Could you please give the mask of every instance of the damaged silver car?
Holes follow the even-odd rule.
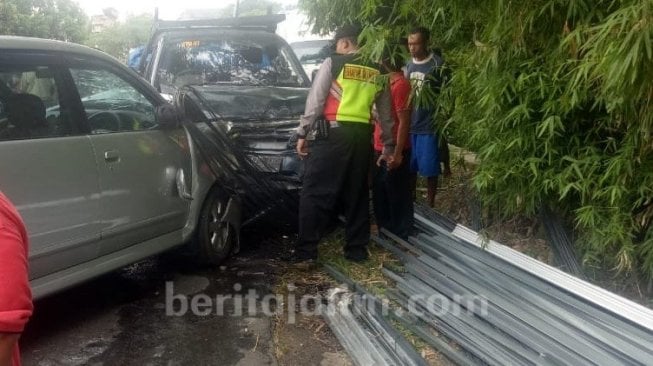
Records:
[[[17,207],[26,224],[30,242],[30,279],[34,296],[39,298],[182,244],[192,243],[203,260],[216,264],[238,249],[241,220],[241,206],[237,195],[227,189],[228,184],[212,171],[191,137],[192,131],[181,125],[175,108],[164,100],[153,87],[117,60],[97,50],[69,43],[31,38],[0,36],[0,189]]]

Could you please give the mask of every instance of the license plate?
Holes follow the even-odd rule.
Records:
[[[261,171],[266,172],[279,172],[283,158],[282,156],[270,156],[252,155],[250,157],[255,166]]]

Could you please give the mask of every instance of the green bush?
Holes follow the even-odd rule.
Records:
[[[452,84],[435,102],[450,111],[451,119],[438,121],[439,128],[454,136],[458,143],[476,152],[481,162],[473,182],[487,206],[507,215],[516,213],[533,214],[544,205],[560,209],[574,221],[577,231],[577,246],[582,250],[586,264],[613,266],[622,271],[639,270],[653,278],[653,129],[653,1],[559,0],[506,1],[500,0],[474,1],[302,0],[301,4],[315,20],[316,30],[325,32],[344,22],[357,20],[366,25],[362,38],[366,55],[377,57],[388,42],[406,36],[412,25],[424,25],[432,30],[434,44],[442,47],[453,72]]]

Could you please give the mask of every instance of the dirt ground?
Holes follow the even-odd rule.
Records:
[[[328,289],[338,285],[325,272],[318,270],[310,272],[294,270],[290,268],[284,259],[290,252],[296,240],[296,227],[284,221],[276,222],[272,213],[271,219],[257,224],[257,230],[264,234],[260,237],[251,239],[261,243],[258,256],[265,259],[273,267],[280,269],[268,278],[273,284],[272,292],[283,299],[281,304],[282,311],[277,311],[276,317],[272,319],[272,345],[277,364],[281,366],[296,366],[313,365],[336,366],[352,366],[351,360],[331,331],[323,318],[319,316],[303,316],[299,311],[299,303],[291,308],[290,295],[298,302],[305,295],[325,295]],[[270,231],[283,232],[282,240],[265,237]]]
[[[296,311],[291,320],[287,313],[276,318],[274,333],[275,351],[279,365],[290,366],[316,365],[327,366],[349,366],[353,364],[350,358],[333,333],[324,319],[319,316],[305,316]],[[331,264],[342,270],[349,271],[348,275],[364,285],[377,285],[376,290],[389,285],[379,274],[380,263],[388,260],[389,253],[375,246],[370,248],[373,259],[365,268],[359,265],[349,266],[335,257],[340,256],[340,239],[337,233],[331,238],[337,237],[321,247],[322,252],[320,260]],[[310,295],[325,298],[328,290],[339,285],[322,269],[308,271],[293,270],[289,269],[281,277],[276,291],[286,294],[291,291],[297,299],[304,295]],[[434,350],[421,343],[415,338],[408,338],[418,350],[430,366],[447,366],[452,365]]]
[[[274,330],[275,352],[279,365],[296,366],[311,364],[327,366],[352,366],[351,360],[332,332],[324,319],[319,316],[305,316],[300,313],[296,312],[292,321],[287,313],[282,316],[277,317]],[[307,272],[290,270],[282,277],[278,287],[279,291],[287,294],[292,291],[298,299],[304,295],[324,295],[326,290],[336,284],[322,271]]]

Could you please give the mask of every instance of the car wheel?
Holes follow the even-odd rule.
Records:
[[[227,208],[229,201],[229,195],[219,189],[213,191],[208,197],[202,210],[198,230],[198,241],[199,253],[202,260],[210,264],[219,264],[229,256],[236,239],[236,235],[234,227],[226,220]]]

